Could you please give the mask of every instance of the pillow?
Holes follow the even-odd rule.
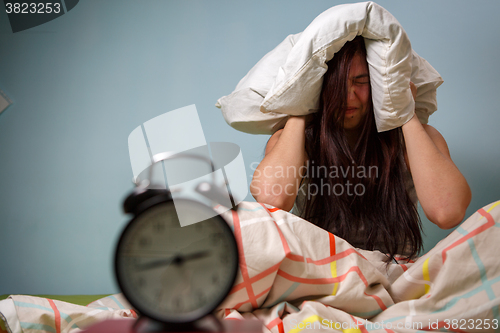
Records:
[[[328,68],[326,62],[332,59],[345,43],[360,35],[364,37],[369,68],[376,125],[379,132],[385,131],[402,126],[414,115],[414,109],[421,123],[427,123],[429,115],[437,110],[436,89],[443,81],[438,72],[426,61],[413,51],[407,35],[397,20],[387,10],[372,2],[363,2],[332,7],[321,14],[301,33],[289,36],[274,49],[263,57],[238,84],[234,92],[219,99],[216,106],[220,108],[226,121],[237,130],[255,134],[271,134],[284,126],[289,115],[304,115],[318,111],[319,99],[324,74]],[[414,103],[409,86],[410,80],[417,86],[417,96]]]

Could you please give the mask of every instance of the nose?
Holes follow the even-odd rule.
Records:
[[[355,87],[356,86],[351,83],[348,84],[347,99],[349,101],[353,101],[357,99],[356,91]]]

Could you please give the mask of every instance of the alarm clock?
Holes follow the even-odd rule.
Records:
[[[139,185],[124,201],[124,211],[133,215],[120,236],[115,252],[115,273],[118,284],[125,297],[141,316],[159,323],[162,331],[187,331],[200,330],[203,325],[196,325],[213,312],[229,293],[234,283],[238,268],[238,254],[237,245],[232,231],[225,220],[219,215],[203,220],[207,216],[215,215],[212,208],[200,202],[189,199],[176,198],[174,203],[170,192],[165,189],[149,189]],[[202,221],[181,227],[178,217],[181,213],[194,221]],[[214,193],[215,186],[205,183],[198,187],[208,193]],[[215,330],[222,330],[219,325]]]

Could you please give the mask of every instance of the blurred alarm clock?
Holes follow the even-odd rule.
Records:
[[[149,189],[139,185],[124,201],[124,212],[132,214],[132,219],[128,222],[119,239],[115,254],[115,273],[118,284],[125,297],[141,316],[159,325],[161,331],[223,330],[219,324],[207,324],[207,317],[216,322],[211,314],[229,293],[234,283],[238,268],[238,254],[237,245],[232,231],[225,220],[218,215],[187,226],[181,226],[178,216],[180,211],[194,220],[199,221],[213,212],[212,208],[197,201],[186,199],[175,199],[175,206],[170,191],[163,189]],[[204,183],[196,189],[208,197],[217,197],[217,188],[212,184]],[[155,162],[172,157],[161,155]]]

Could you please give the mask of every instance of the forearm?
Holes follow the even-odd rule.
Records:
[[[270,204],[284,210],[290,210],[293,206],[305,168],[306,155],[305,150],[305,127],[306,121],[305,117],[291,117],[287,122],[277,141],[271,149],[266,149],[266,155],[255,171],[250,187],[250,190],[255,199],[259,202]]]
[[[470,202],[471,196],[470,189],[464,177],[450,158],[446,144],[438,132],[431,132],[432,138],[415,115],[411,120],[402,127],[407,151],[408,160],[418,198],[427,217],[441,228],[447,229],[456,226],[463,219],[466,209]]]

